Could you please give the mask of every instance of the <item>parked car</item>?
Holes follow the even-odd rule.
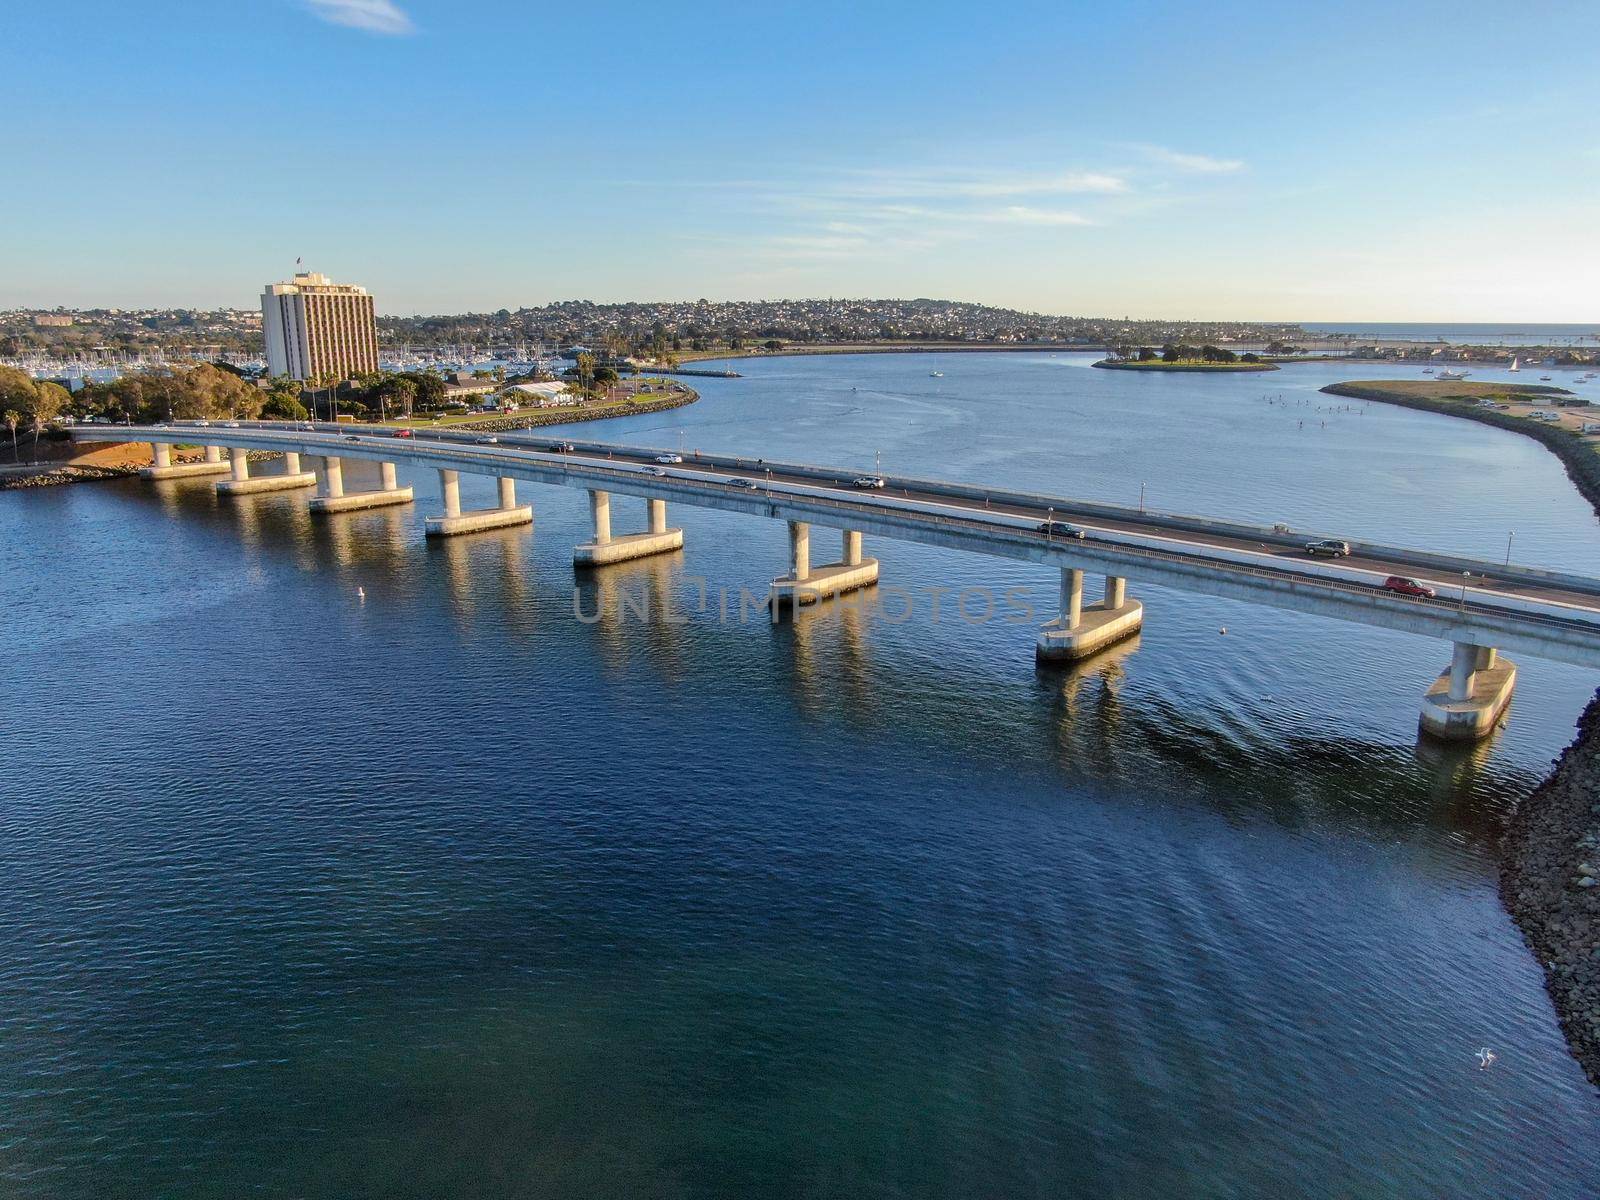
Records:
[[[1409,577],[1391,576],[1384,581],[1383,588],[1404,595],[1426,598],[1434,598],[1437,592],[1434,588]]]
[[[411,429],[406,428],[395,430],[392,436],[396,438],[404,438],[409,439],[414,438],[414,433]]]
[[[681,455],[673,453],[668,453],[656,456],[655,461],[662,464],[682,464],[683,458]]]
[[[886,481],[883,477],[873,476],[865,476],[854,479],[853,487],[864,489],[882,489],[886,487]]]
[[[1068,523],[1056,521],[1048,521],[1040,524],[1037,528],[1038,532],[1044,533],[1048,536],[1083,540],[1086,536],[1085,530]]]
[[[1305,551],[1308,555],[1338,558],[1351,556],[1351,548],[1349,543],[1342,540],[1332,539],[1324,539],[1310,542],[1305,545]]]

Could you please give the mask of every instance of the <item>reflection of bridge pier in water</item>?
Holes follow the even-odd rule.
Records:
[[[682,627],[691,620],[675,595],[675,556],[655,554],[611,563],[602,570],[581,570],[574,573],[572,614],[576,621],[594,631],[608,666],[626,667],[630,642],[635,639],[648,644],[652,652],[666,655],[668,662],[677,663],[682,649]]]
[[[505,443],[445,430],[397,440],[369,429],[253,424],[247,427],[76,427],[74,440],[96,442],[149,441],[159,457],[177,443],[205,445],[208,468],[221,465],[220,443],[230,446],[232,478],[216,485],[226,495],[304,486],[316,477],[300,468],[299,455],[323,457],[324,501],[341,499],[343,461],[377,463],[381,481],[374,494],[398,504],[394,465],[402,460],[438,471],[444,515],[425,522],[431,536],[532,521],[531,507],[516,503],[516,480],[587,489],[590,494],[595,538],[575,551],[575,563],[586,568],[679,549],[683,531],[666,526],[667,501],[786,521],[790,532],[790,570],[768,589],[774,606],[797,607],[876,581],[877,563],[860,554],[865,534],[1049,566],[1060,574],[1060,613],[1037,635],[1038,656],[1074,658],[1133,632],[1142,621],[1142,604],[1127,598],[1127,579],[1442,639],[1453,643],[1451,666],[1428,688],[1420,706],[1423,732],[1444,739],[1477,740],[1489,736],[1505,715],[1517,672],[1501,650],[1600,668],[1600,579],[1373,544],[1356,544],[1336,559],[1307,557],[1305,535],[1205,518],[1161,514],[1084,501],[912,478],[866,479],[836,469],[699,453],[690,464],[657,450],[593,443],[540,450],[508,436]],[[613,538],[609,520],[612,494],[638,496],[646,505],[646,531]],[[472,514],[460,510],[459,473],[496,478],[500,505]],[[842,530],[841,561],[814,569],[810,563],[811,524]],[[253,477],[247,456],[251,449],[284,454],[282,473]],[[237,511],[246,540],[258,540],[269,510],[253,510],[240,500]],[[1103,574],[1107,590],[1100,604],[1083,605],[1083,576]],[[611,598],[612,611],[625,599],[601,578],[579,584]],[[601,641],[619,648],[625,640],[601,612]],[[342,562],[348,544],[333,543]],[[464,560],[446,557],[452,571]]]
[[[1064,762],[1087,755],[1106,772],[1115,772],[1118,741],[1123,732],[1123,709],[1120,696],[1127,679],[1126,661],[1138,650],[1142,637],[1136,632],[1087,657],[1066,661],[1040,659],[1035,672],[1042,691],[1049,695],[1057,758]]]
[[[787,619],[771,624],[775,648],[786,648],[799,702],[805,711],[816,712],[843,701],[846,710],[858,718],[869,716],[878,706],[881,699],[872,686],[867,627],[874,598],[870,591],[840,598],[835,603],[792,609]]]

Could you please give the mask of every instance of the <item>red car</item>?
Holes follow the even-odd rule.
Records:
[[[1388,590],[1405,595],[1426,598],[1433,598],[1437,595],[1435,589],[1408,577],[1392,576],[1385,580],[1383,587]]]
[[[410,429],[397,429],[392,435],[397,438],[413,438],[415,433]]]

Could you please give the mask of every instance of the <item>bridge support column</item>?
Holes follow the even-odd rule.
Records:
[[[323,488],[310,502],[310,511],[314,513],[330,513],[352,511],[409,503],[413,500],[413,488],[397,488],[393,463],[382,463],[382,488],[376,491],[347,494],[344,489],[341,458],[324,457]]]
[[[791,574],[773,580],[769,594],[769,603],[776,607],[794,607],[813,603],[826,598],[873,585],[878,581],[879,567],[878,560],[863,558],[860,531],[842,530],[841,561],[812,568],[810,561],[810,529],[808,523],[790,521],[789,526],[791,553]]]
[[[574,566],[587,568],[600,566],[680,550],[683,544],[682,528],[669,528],[667,524],[666,500],[647,497],[646,533],[612,536],[610,525],[610,493],[591,490],[590,495],[595,531],[594,541],[575,547]]]
[[[219,482],[216,486],[218,493],[224,495],[239,495],[302,488],[316,484],[315,474],[301,470],[298,453],[285,453],[285,472],[251,478],[248,462],[248,449],[233,446],[230,452],[231,479]]]
[[[425,522],[426,536],[448,536],[484,530],[533,523],[532,506],[518,506],[515,501],[514,479],[506,477],[497,477],[499,500],[499,507],[464,512],[460,506],[458,473],[454,470],[439,469],[441,493],[445,512],[441,517],[428,518]],[[395,493],[378,493],[388,496]]]
[[[171,447],[166,443],[151,443],[153,466],[141,468],[139,474],[144,479],[165,479],[223,474],[229,470],[228,465],[221,460],[219,447],[211,446],[205,447],[206,459],[200,462],[177,463],[172,460]]]
[[[1060,582],[1059,617],[1041,628],[1036,645],[1036,657],[1041,661],[1052,662],[1073,661],[1087,657],[1112,644],[1138,632],[1142,626],[1142,603],[1127,599],[1125,577],[1106,576],[1103,598],[1099,604],[1083,607],[1083,572],[1076,568],[1062,568]]]
[[[1489,736],[1504,715],[1514,690],[1517,667],[1511,661],[1500,657],[1493,648],[1458,642],[1454,644],[1451,664],[1428,689],[1423,699],[1420,722],[1424,733],[1446,740],[1469,741]]]

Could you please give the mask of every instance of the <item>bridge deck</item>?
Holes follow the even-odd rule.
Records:
[[[1600,667],[1600,579],[1354,542],[1352,558],[1308,559],[1302,545],[1320,534],[1293,534],[1195,517],[1142,512],[1092,502],[893,476],[882,491],[854,488],[855,471],[714,455],[686,455],[683,463],[656,467],[659,449],[586,442],[563,454],[547,449],[561,439],[548,434],[500,434],[493,443],[476,434],[438,430],[403,439],[365,427],[242,424],[238,426],[78,427],[78,440],[211,444],[397,462],[626,494],[837,527],[979,553],[1118,575],[1138,580]],[[1411,576],[1437,587],[1438,599],[1399,596],[1380,586],[1391,573]],[[1078,525],[1089,535],[1083,542],[1048,536],[1035,528],[1048,516]],[[735,478],[756,481],[755,490],[731,485]]]

